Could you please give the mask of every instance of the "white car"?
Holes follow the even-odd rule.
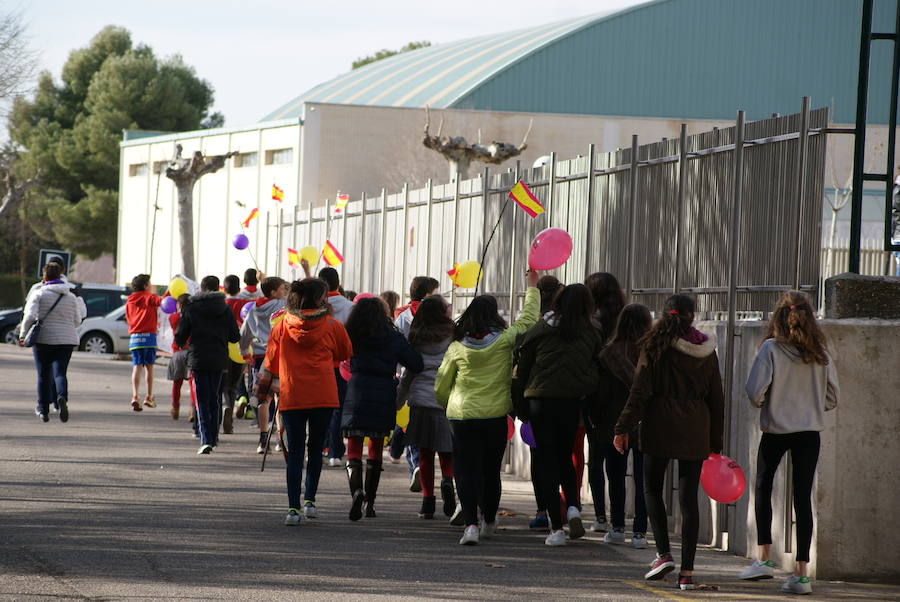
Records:
[[[77,330],[79,338],[79,350],[101,354],[128,354],[129,338],[128,327],[125,316],[125,306],[123,305],[103,316],[88,318],[84,320]]]

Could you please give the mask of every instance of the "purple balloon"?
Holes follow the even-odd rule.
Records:
[[[520,428],[520,436],[523,441],[532,448],[537,448],[533,433],[530,423],[523,423]]]
[[[253,301],[249,301],[241,308],[240,313],[240,317],[242,321],[246,320],[249,313],[253,306],[255,302]]]
[[[232,242],[233,246],[238,250],[242,250],[246,249],[249,245],[249,240],[247,236],[242,233],[234,235]]]
[[[171,296],[166,296],[168,297],[164,297],[161,303],[161,308],[164,313],[169,314],[174,314],[177,310],[177,303],[175,298]]]

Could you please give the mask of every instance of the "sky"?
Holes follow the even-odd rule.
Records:
[[[178,54],[215,88],[214,110],[224,113],[228,127],[251,124],[312,87],[349,70],[352,61],[383,48],[397,49],[410,41],[427,40],[435,44],[538,25],[640,4],[645,0],[519,0],[512,2],[465,0],[383,0],[379,2],[355,0],[307,1],[272,0],[197,2],[145,2],[134,0],[20,0],[19,4],[3,3],[6,9],[20,10],[34,49],[39,53],[40,70],[49,70],[57,81],[70,51],[87,45],[94,34],[110,23],[130,29],[134,43],[148,43],[160,57]]]

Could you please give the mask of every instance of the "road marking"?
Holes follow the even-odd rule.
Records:
[[[625,581],[626,584],[636,588],[650,592],[669,600],[680,601],[686,601],[691,599],[685,597],[676,595],[648,585],[647,584],[635,581]]]

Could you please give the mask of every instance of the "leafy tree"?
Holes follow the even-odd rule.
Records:
[[[161,131],[182,131],[222,125],[222,114],[208,112],[213,100],[213,89],[177,56],[161,60],[145,45],[133,45],[130,33],[121,27],[107,26],[96,35],[87,47],[72,52],[63,68],[61,84],[57,84],[48,72],[41,73],[33,98],[15,100],[8,126],[11,140],[24,150],[15,168],[22,173],[41,173],[40,182],[30,194],[37,213],[44,217],[38,223],[51,225],[53,236],[65,247],[90,258],[115,249],[118,206],[119,149],[123,129],[141,129]]]
[[[399,50],[382,49],[376,52],[372,55],[360,58],[352,62],[352,70],[356,69],[371,63],[399,54],[415,50],[420,48],[432,46],[430,41],[414,41],[408,43]]]

